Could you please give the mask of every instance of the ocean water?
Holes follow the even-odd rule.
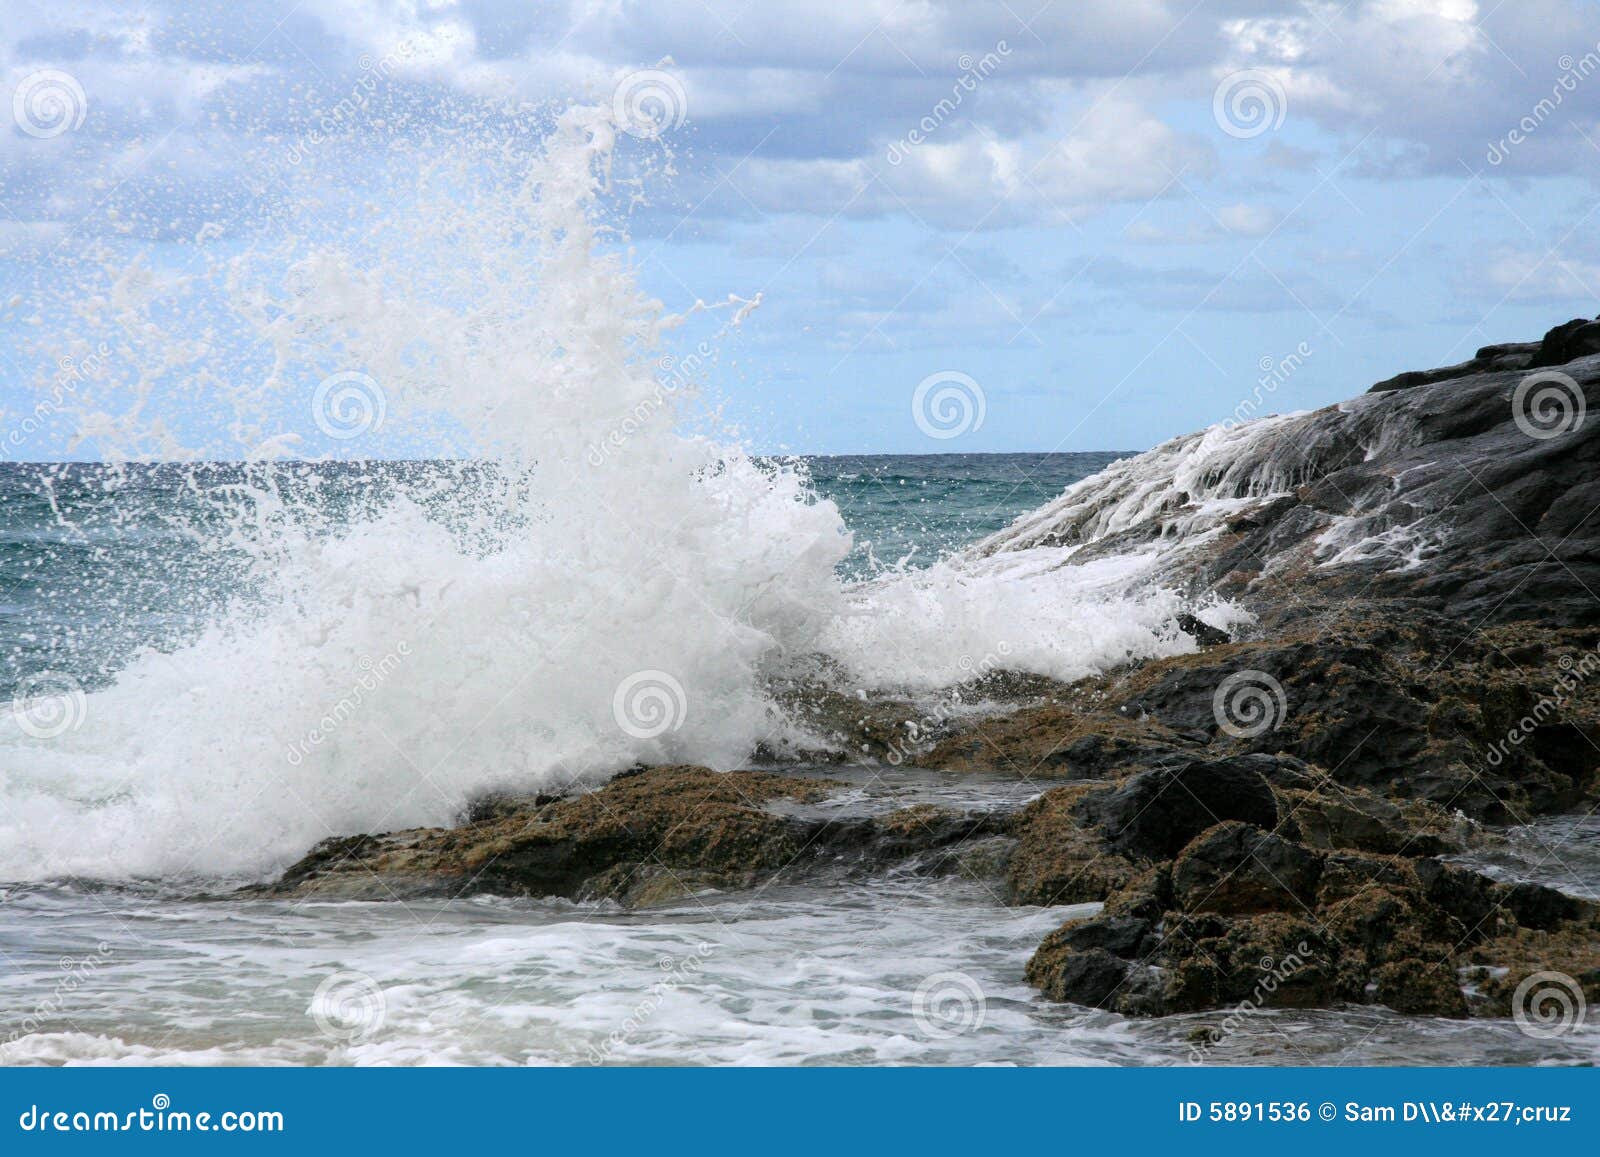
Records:
[[[109,465],[11,469],[0,478],[7,623],[0,654],[18,709],[0,715],[0,880],[269,875],[327,834],[449,822],[484,790],[594,783],[638,762],[738,767],[753,750],[817,745],[773,700],[773,682],[823,673],[843,689],[933,697],[995,664],[1065,679],[1194,646],[1174,623],[1184,609],[1229,619],[1230,607],[1197,608],[1145,576],[1157,550],[1064,567],[1059,552],[1034,551],[984,563],[952,551],[1109,461],[1112,455],[804,461],[755,456],[719,419],[720,359],[760,310],[760,296],[695,302],[674,313],[640,291],[629,245],[629,213],[659,168],[661,146],[619,133],[614,109],[576,105],[511,118],[491,108],[449,142],[402,140],[371,169],[384,212],[330,204],[310,173],[289,173],[265,210],[275,243],[242,248],[195,239],[176,268],[74,253],[40,269],[19,351],[41,367],[38,404],[4,439],[13,448],[45,427]]]
[[[848,575],[862,579],[883,568],[925,566],[1009,525],[1017,516],[1055,499],[1071,484],[1097,473],[1113,462],[1134,455],[1130,452],[887,455],[816,457],[805,459],[818,492],[835,503],[854,536],[854,547],[842,566]]]
[[[381,213],[328,198],[310,173],[279,174],[271,245],[207,245],[206,229],[174,269],[77,253],[40,266],[16,352],[41,367],[38,403],[5,445],[52,423],[101,465],[0,467],[0,668],[12,694],[0,730],[0,1060],[49,1063],[872,1063],[1164,1063],[1185,1060],[1194,1018],[1147,1024],[1046,1004],[1022,983],[1023,962],[1069,911],[1007,908],[985,883],[903,877],[789,884],[633,914],[602,906],[502,901],[348,904],[235,901],[233,887],[272,876],[326,836],[450,823],[483,791],[593,785],[638,762],[744,766],[753,751],[819,743],[773,701],[774,680],[824,676],[840,690],[934,697],[994,665],[1068,680],[1195,646],[1174,622],[1186,610],[1228,627],[1247,618],[1227,603],[1196,603],[1160,582],[1163,562],[1216,527],[1177,528],[1158,543],[1080,563],[1056,546],[988,554],[960,549],[1110,463],[1118,454],[772,460],[754,455],[717,423],[715,359],[761,304],[735,295],[671,312],[641,292],[629,257],[627,209],[663,166],[603,108],[572,106],[524,122],[493,113],[441,144],[412,140],[371,161]],[[1593,1034],[1533,1042],[1509,1024],[1447,1024],[1365,1010],[1250,1017],[1226,1046],[1239,1062],[1592,1060]],[[1027,798],[1036,784],[908,775],[830,766],[884,805],[955,796]],[[1113,529],[1164,498],[1161,462],[1121,467],[1084,525]],[[1256,433],[1218,431],[1166,449],[1202,481]]]
[[[987,885],[910,877],[708,896],[645,915],[604,906],[469,898],[449,903],[337,904],[204,899],[255,875],[181,873],[181,879],[71,879],[19,865],[37,881],[0,885],[2,1060],[13,1063],[818,1063],[1138,1062],[1181,1053],[1181,1043],[1098,1015],[1080,1016],[1039,1003],[1021,981],[1021,961],[1067,911],[1002,908]],[[255,470],[240,466],[198,468],[11,465],[0,469],[0,544],[7,578],[0,635],[9,680],[19,695],[42,669],[82,686],[84,725],[91,724],[96,695],[142,654],[180,654],[240,601],[266,601],[251,550],[216,536],[228,521],[213,492],[269,482],[342,526],[401,495],[446,512],[472,480],[426,463],[340,463]],[[856,584],[930,565],[1116,458],[1111,454],[815,458],[803,463],[820,499],[836,503],[854,541],[836,568]],[[911,1001],[921,983],[943,971],[980,987],[969,1020],[925,1032]],[[927,798],[967,805],[1033,794],[1028,785],[958,783],[934,790],[911,781],[885,785],[879,768],[862,770],[862,780],[895,805]],[[320,1020],[320,985],[356,985],[359,1000]],[[95,808],[78,813],[74,839],[97,839]]]
[[[173,648],[193,639],[233,601],[256,591],[251,551],[217,537],[226,520],[225,492],[258,481],[290,494],[295,505],[310,504],[334,526],[406,495],[439,510],[471,488],[472,475],[449,463],[377,461],[261,466],[218,464],[199,467],[0,462],[0,686],[12,694],[41,669],[69,674],[88,689],[106,684],[144,647]],[[794,460],[809,476],[820,499],[834,502],[853,537],[851,549],[838,565],[840,576],[857,581],[898,569],[919,569],[997,530],[1126,454],[1106,452],[816,456]]]
[[[987,885],[910,877],[713,896],[642,916],[604,906],[465,899],[450,903],[338,904],[208,900],[279,865],[225,860],[197,869],[188,844],[179,872],[141,871],[143,857],[120,861],[115,843],[87,857],[89,880],[56,868],[64,844],[82,850],[123,830],[100,819],[126,803],[130,786],[96,800],[75,799],[58,844],[37,843],[39,860],[10,857],[15,882],[0,885],[0,952],[5,960],[0,1058],[11,1063],[828,1063],[1135,1062],[1179,1053],[1179,1044],[1100,1016],[1078,1017],[1038,1002],[1020,980],[1021,961],[1066,912],[1002,908]],[[8,682],[43,733],[66,723],[63,735],[23,735],[0,779],[15,805],[53,789],[21,761],[95,725],[96,703],[140,662],[183,663],[221,618],[276,613],[253,538],[234,536],[228,495],[245,488],[270,491],[320,532],[337,537],[372,512],[408,500],[444,519],[484,483],[475,473],[429,463],[327,463],[285,466],[0,466],[0,555],[6,562],[0,641]],[[1116,454],[819,457],[799,463],[818,501],[835,503],[852,539],[833,564],[848,591],[902,581],[1106,465]],[[980,989],[973,1023],[925,1031],[910,1000],[938,965]],[[1029,785],[965,783],[933,790],[932,799],[971,805],[1033,794]],[[930,797],[927,784],[884,785],[879,768],[859,773],[894,805]],[[213,836],[252,827],[251,798],[228,813],[200,817]],[[325,1016],[319,987],[331,979],[358,994]]]
[[[1004,906],[995,883],[912,875],[777,884],[748,893],[709,893],[641,913],[600,905],[484,898],[380,903],[226,900],[229,888],[257,875],[186,873],[177,878],[39,878],[0,885],[0,1062],[35,1064],[1196,1064],[1191,1035],[1223,1023],[1224,1012],[1146,1022],[1045,1002],[1022,980],[1025,961],[1048,930],[1097,906],[1046,909]],[[237,485],[239,468],[180,471],[18,467],[0,469],[7,589],[0,634],[13,673],[49,664],[82,677],[87,705],[142,648],[187,646],[252,576],[248,551],[195,551],[192,543],[215,529],[216,510],[194,487]],[[836,565],[859,584],[884,567],[932,564],[1105,465],[1115,454],[817,458],[806,464],[819,494],[837,504],[857,546]],[[1344,1011],[1251,1013],[1204,1060],[1235,1064],[1590,1063],[1600,1054],[1600,1037],[1583,1031],[1554,1044],[1525,1037],[1511,1022],[1449,1022],[1350,1008]],[[959,807],[1029,799],[1040,786],[1001,777],[950,777],[903,768],[828,768],[856,784],[835,806],[892,808],[926,800]],[[443,502],[462,483],[411,463],[295,467],[292,482],[346,519],[375,493]],[[1518,855],[1516,839],[1485,868],[1508,878],[1543,878],[1563,888],[1588,837],[1558,867]],[[75,834],[87,843],[99,835],[88,813]]]

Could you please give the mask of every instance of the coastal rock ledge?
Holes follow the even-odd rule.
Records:
[[[1452,859],[1498,839],[1490,827],[1595,808],[1600,770],[1600,423],[1589,413],[1600,383],[1600,326],[1579,318],[1533,343],[1487,347],[1464,364],[1390,379],[1351,403],[1178,440],[1089,480],[975,549],[982,556],[1054,546],[1065,564],[1178,539],[1162,560],[1162,578],[1196,600],[1231,598],[1257,616],[1248,639],[1203,640],[1200,651],[1081,682],[1048,702],[946,738],[922,757],[926,765],[976,769],[1000,763],[1023,775],[1080,781],[1047,790],[1019,819],[1013,897],[1029,903],[1105,902],[1099,916],[1065,922],[1028,961],[1026,977],[1048,997],[1135,1015],[1368,1002],[1415,1014],[1506,1016],[1528,978],[1555,972],[1589,1001],[1600,1000],[1600,907],[1541,883],[1501,884]]]
[[[988,838],[1008,832],[1012,816],[1004,811],[965,813],[926,804],[832,819],[806,809],[846,786],[838,781],[750,771],[718,772],[701,767],[675,766],[628,771],[595,791],[565,796],[499,796],[481,800],[460,826],[328,839],[291,867],[273,884],[244,890],[254,896],[372,900],[458,897],[479,894],[612,902],[639,908],[705,892],[745,889],[779,880],[864,871],[902,863],[930,873],[958,869]]]
[[[1189,435],[1112,466],[967,552],[976,567],[1021,550],[1063,567],[1134,550],[1157,558],[1153,579],[1186,596],[1185,652],[1063,686],[1029,672],[988,672],[969,689],[997,711],[916,721],[908,699],[861,699],[836,687],[797,692],[796,716],[826,719],[851,752],[893,761],[901,779],[1018,786],[975,811],[898,801],[896,795],[799,769],[725,772],[682,766],[632,770],[594,792],[480,800],[457,827],[330,839],[254,895],[380,899],[489,893],[613,902],[636,908],[784,880],[862,879],[890,871],[975,878],[1014,906],[1103,904],[1097,915],[1065,921],[1028,959],[1025,976],[1045,997],[1142,1017],[1229,1007],[1317,1007],[1363,1002],[1430,1016],[1508,1016],[1520,985],[1538,973],[1560,973],[1591,1002],[1600,1003],[1600,905],[1545,882],[1501,882],[1471,866],[1505,842],[1497,829],[1593,808],[1600,802],[1600,467],[1600,323],[1578,318],[1536,342],[1487,347],[1459,366],[1400,375],[1339,406]],[[1254,617],[1244,632],[1203,622],[1221,599]]]

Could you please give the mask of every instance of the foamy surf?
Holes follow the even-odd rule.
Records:
[[[219,369],[209,341],[166,311],[160,279],[141,265],[105,274],[112,290],[76,323],[140,335],[74,397],[82,431],[112,456],[141,461],[230,457],[266,463],[299,453],[306,411],[343,452],[396,453],[428,437],[471,459],[479,474],[441,506],[407,494],[368,496],[347,519],[333,520],[262,472],[241,483],[195,489],[215,507],[215,536],[193,546],[198,558],[243,556],[249,576],[236,597],[180,645],[147,648],[102,688],[63,700],[69,726],[31,727],[28,710],[0,719],[0,879],[268,874],[328,835],[451,823],[480,792],[596,782],[637,763],[690,762],[727,770],[795,730],[766,690],[790,666],[824,654],[853,686],[931,693],[998,666],[1066,679],[1193,646],[1172,627],[1179,600],[1151,583],[1153,550],[1063,567],[1059,551],[956,558],[851,584],[838,576],[852,539],[836,505],[818,496],[801,465],[759,462],[706,424],[691,382],[662,386],[667,335],[705,307],[673,315],[641,292],[626,256],[612,110],[568,108],[531,154],[479,142],[464,164],[423,164],[413,192],[385,219],[331,229],[291,204],[278,248],[214,259],[208,277],[227,307],[217,329],[250,336],[266,360]],[[184,422],[162,415],[195,382],[205,386],[219,440],[185,442]],[[754,303],[734,298],[715,314],[727,327],[746,322]]]

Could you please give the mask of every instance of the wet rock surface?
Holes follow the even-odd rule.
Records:
[[[1202,833],[1169,864],[1161,864],[1108,897],[1102,916],[1068,922],[1047,938],[1027,964],[1027,977],[1049,997],[1133,1015],[1161,1015],[1249,1003],[1252,1008],[1307,1007],[1366,1002],[1383,1004],[1399,1012],[1438,1016],[1507,1015],[1509,996],[1526,977],[1566,962],[1592,1001],[1600,978],[1600,907],[1530,885],[1528,895],[1434,860],[1319,851],[1253,826],[1230,820]]]
[[[1528,621],[1574,626],[1600,623],[1600,521],[1588,517],[1600,501],[1600,420],[1600,323],[1575,319],[1536,342],[1487,347],[1465,364],[1397,376],[1357,398],[1309,413],[1269,419],[1272,435],[1223,441],[1216,431],[1187,435],[1149,453],[1175,465],[1170,486],[1154,486],[1134,469],[1112,468],[980,544],[974,552],[988,556],[1038,547],[1071,548],[1063,565],[1075,565],[1178,537],[1194,541],[1194,549],[1173,553],[1163,579],[1192,595],[1241,599],[1288,614],[1297,602],[1315,607],[1329,599],[1393,601],[1474,624]]]
[[[977,723],[917,756],[919,764],[961,770],[1001,770],[1039,780],[1095,780],[1143,769],[1172,769],[1187,759],[1262,757],[1256,768],[1279,788],[1292,788],[1329,776],[1345,788],[1362,789],[1374,849],[1385,839],[1377,814],[1411,799],[1433,803],[1489,824],[1520,823],[1535,815],[1573,809],[1594,795],[1600,773],[1600,697],[1592,686],[1600,672],[1600,631],[1517,624],[1479,630],[1452,619],[1381,602],[1324,605],[1320,613],[1283,620],[1268,638],[1221,645],[1081,682],[1056,702]],[[1306,822],[1347,827],[1363,823],[1347,802],[1331,802]]]
[[[1600,524],[1600,421],[1581,420],[1600,383],[1600,323],[1578,319],[1533,342],[1486,347],[1464,364],[1394,377],[1352,403],[1277,421],[1278,437],[1241,442],[1236,460],[1126,499],[1129,475],[1109,470],[979,546],[976,557],[1053,548],[1066,566],[1175,538],[1200,544],[1175,553],[1162,576],[1194,602],[1226,597],[1256,615],[1249,629],[1221,629],[1186,611],[1173,624],[1191,650],[1065,686],[1026,672],[992,671],[952,694],[934,722],[908,698],[843,693],[827,670],[774,688],[774,698],[815,741],[754,753],[764,760],[840,761],[839,777],[663,766],[625,774],[591,793],[478,800],[460,826],[327,840],[257,895],[383,899],[482,892],[650,906],[710,891],[904,871],[982,881],[1002,903],[1040,906],[1103,903],[1099,915],[1065,921],[1028,959],[1025,976],[1046,997],[1131,1015],[1367,1003],[1431,1017],[1508,1016],[1527,978],[1554,970],[1600,1004],[1600,905],[1535,883],[1497,880],[1450,861],[1495,843],[1494,827],[1591,808],[1600,797]],[[1579,420],[1552,434],[1531,435],[1514,407],[1528,373],[1558,368]],[[914,780],[948,786],[901,798]],[[974,789],[956,804],[942,794],[966,782]],[[1199,434],[1162,449],[1180,457]]]
[[[1517,623],[1473,633],[1463,624],[1390,604],[1328,605],[1317,616],[1286,616],[1278,637],[1215,646],[1077,685],[1063,701],[976,724],[992,741],[952,735],[931,753],[956,753],[961,767],[1002,766],[1037,778],[1045,793],[1019,815],[1007,890],[1013,903],[1106,903],[1101,917],[1070,922],[1046,939],[1028,963],[1026,976],[1046,997],[1133,1015],[1161,1015],[1246,1005],[1251,1008],[1377,1003],[1409,1015],[1508,1016],[1519,983],[1550,969],[1572,977],[1590,1001],[1600,998],[1600,908],[1541,885],[1497,883],[1442,859],[1494,839],[1489,826],[1593,806],[1600,775],[1600,700],[1588,677],[1600,674],[1594,631]],[[1220,690],[1249,671],[1262,713],[1243,718]]]
[[[1537,883],[1499,883],[1444,859],[1495,838],[1483,825],[1526,824],[1536,816],[1591,809],[1600,788],[1600,569],[1591,515],[1600,504],[1600,437],[1585,415],[1600,379],[1600,324],[1578,318],[1535,342],[1483,348],[1470,362],[1380,382],[1369,399],[1285,421],[1284,436],[1251,445],[1197,494],[1176,490],[1130,519],[1112,496],[1070,495],[984,544],[987,553],[1063,546],[1068,565],[1193,528],[1204,502],[1234,502],[1229,520],[1171,573],[1189,592],[1241,599],[1259,618],[1247,633],[1194,630],[1195,652],[1080,682],[1055,700],[945,738],[922,757],[929,766],[1008,769],[1049,789],[1020,816],[1008,885],[1013,901],[1049,904],[1104,900],[1101,916],[1066,922],[1030,959],[1026,975],[1047,997],[1142,1016],[1232,1007],[1300,1007],[1365,1002],[1432,1016],[1509,1015],[1520,984],[1541,972],[1558,971],[1591,1001],[1600,998],[1600,908]],[[1565,419],[1543,428],[1518,391],[1554,383]],[[1530,372],[1559,370],[1524,387]]]
[[[924,804],[873,814],[807,815],[794,809],[826,799],[844,784],[829,779],[792,777],[757,771],[717,772],[699,766],[649,768],[619,776],[597,790],[565,797],[496,798],[471,809],[477,820],[455,827],[355,836],[324,841],[271,885],[245,890],[252,895],[369,899],[489,894],[616,902],[629,907],[649,906],[710,890],[742,889],[809,872],[877,870],[896,864],[927,872],[978,871],[960,860],[987,839],[1006,836],[1013,822],[1007,809],[971,812]]]

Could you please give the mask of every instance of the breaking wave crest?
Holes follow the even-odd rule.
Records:
[[[1192,645],[1172,628],[1176,597],[1142,582],[1151,560],[1138,552],[1070,568],[1032,552],[961,559],[848,584],[838,574],[851,538],[836,506],[816,495],[801,465],[757,461],[714,427],[695,397],[706,367],[663,378],[676,330],[710,322],[724,341],[759,302],[669,312],[638,289],[616,206],[640,195],[623,173],[612,109],[562,109],[534,147],[488,133],[434,153],[398,152],[385,213],[332,214],[317,200],[277,207],[262,243],[212,245],[202,273],[166,278],[142,262],[104,267],[73,288],[70,331],[107,352],[69,400],[80,434],[108,461],[194,463],[188,490],[211,510],[210,529],[191,544],[196,571],[237,566],[241,578],[195,631],[142,651],[85,695],[73,726],[43,738],[0,712],[0,879],[254,874],[272,871],[327,836],[451,822],[477,793],[594,782],[640,762],[686,761],[730,769],[795,732],[766,690],[777,675],[820,654],[854,687],[929,691],[963,682],[982,659],[1063,679]],[[449,486],[358,494],[336,516],[269,464],[305,457],[401,457],[445,455]],[[262,465],[220,481],[197,464],[211,457]]]

